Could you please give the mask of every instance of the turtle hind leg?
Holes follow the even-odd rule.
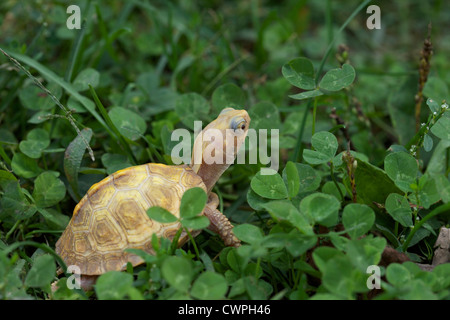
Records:
[[[81,276],[79,280],[79,287],[75,287],[73,288],[81,289],[86,292],[94,290],[94,286],[99,275],[81,275]],[[51,289],[53,293],[54,292],[58,289],[58,281],[54,281],[51,285]]]
[[[83,289],[86,293],[86,291],[90,291],[94,290],[94,286],[99,276],[100,275],[81,275],[80,283],[81,289]]]
[[[210,220],[210,224],[208,229],[218,234],[221,238],[226,246],[239,247],[241,244],[240,240],[235,236],[232,230],[234,226],[230,222],[225,215],[223,215],[220,211],[216,209],[211,209],[208,205],[205,209],[205,216]]]

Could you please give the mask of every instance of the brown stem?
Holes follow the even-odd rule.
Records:
[[[348,128],[345,124],[345,123],[339,115],[337,115],[336,110],[336,108],[332,108],[331,112],[330,117],[331,118],[335,120],[337,125],[344,125],[340,129],[342,132],[346,140],[350,143],[350,147],[352,150],[356,150],[351,140],[350,134],[349,133]]]
[[[348,146],[348,150],[344,153],[342,157],[345,162],[346,162],[347,166],[347,171],[351,186],[352,192],[352,199],[353,203],[356,203],[357,201],[356,183],[355,178],[355,173],[357,165],[357,161],[355,161],[356,159],[351,155],[350,150],[350,143]]]
[[[415,112],[416,128],[416,132],[418,132],[420,128],[421,121],[420,120],[421,107],[423,99],[423,89],[427,80],[430,69],[430,62],[433,51],[431,40],[431,21],[428,26],[428,35],[424,42],[423,47],[421,52],[419,68],[419,77],[418,92],[415,97]]]

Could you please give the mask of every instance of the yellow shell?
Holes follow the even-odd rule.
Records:
[[[56,251],[63,259],[67,265],[74,265],[79,267],[82,274],[89,275],[98,275],[113,270],[124,270],[128,261],[134,266],[143,262],[141,258],[124,250],[128,248],[142,249],[149,253],[154,254],[151,244],[152,235],[155,234],[159,237],[172,238],[181,226],[178,222],[165,224],[151,220],[146,213],[147,209],[152,206],[160,206],[166,209],[178,217],[181,198],[185,190],[195,187],[201,187],[206,191],[206,187],[201,178],[190,167],[184,166],[169,166],[161,164],[145,164],[118,171],[92,186],[75,208],[72,218],[63,234],[56,244]],[[187,236],[183,231],[179,240],[180,246],[188,240]]]

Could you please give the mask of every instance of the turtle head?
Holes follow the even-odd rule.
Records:
[[[217,118],[205,127],[201,133],[195,139],[191,163],[192,168],[203,180],[207,188],[209,193],[222,174],[234,161],[240,148],[244,142],[248,132],[250,122],[250,118],[246,110],[236,110],[232,108],[224,108]]]

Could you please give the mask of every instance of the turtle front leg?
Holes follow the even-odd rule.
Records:
[[[234,226],[230,222],[225,215],[222,214],[219,210],[211,208],[207,206],[205,209],[205,216],[210,220],[210,224],[208,228],[212,231],[218,234],[221,238],[226,246],[240,247],[241,243],[240,240],[235,236],[232,230]]]

